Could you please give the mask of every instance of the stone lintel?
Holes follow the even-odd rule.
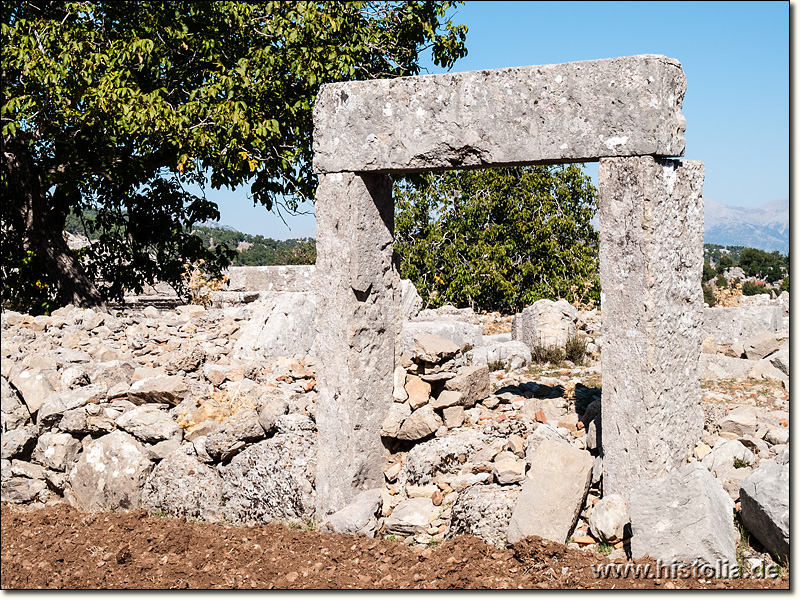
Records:
[[[348,172],[402,173],[434,170],[591,161],[604,157],[648,155],[661,156],[683,156],[685,120],[680,111],[687,83],[679,61],[660,55],[634,56],[558,64],[329,84],[322,86],[314,108],[314,170],[319,173]]]
[[[322,518],[344,507],[360,492],[382,486],[385,453],[380,434],[382,423],[393,401],[393,379],[396,349],[400,330],[399,309],[400,279],[392,260],[394,218],[391,181],[388,175],[357,175],[350,172],[321,176],[315,203],[317,222],[316,302],[317,386],[319,391],[315,406],[315,416],[318,429],[316,491],[318,517]]]
[[[682,161],[638,157],[600,160],[599,183],[600,279],[602,288],[603,372],[602,434],[604,494],[618,493],[624,497],[641,480],[662,476],[681,466],[702,434],[703,422],[698,364],[702,338],[703,301],[700,283],[703,260],[703,163],[695,161]]]

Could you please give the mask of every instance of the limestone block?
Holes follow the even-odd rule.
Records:
[[[23,425],[31,419],[29,411],[17,393],[8,382],[5,377],[0,377],[1,402],[0,409],[0,421],[3,432],[15,429]]]
[[[530,535],[536,535],[560,543],[565,543],[578,518],[590,484],[594,459],[589,453],[556,441],[545,439],[539,443],[531,458],[531,466],[512,514],[507,533],[507,541],[512,544]]]
[[[703,164],[695,161],[657,160],[651,157],[603,159],[599,163],[600,282],[603,292],[602,309],[603,350],[602,354],[603,396],[602,406],[604,470],[603,483],[604,493],[624,496],[641,479],[650,479],[679,466],[691,453],[702,433],[703,421],[698,363],[702,339],[703,298],[699,285],[703,261]]]
[[[443,390],[438,396],[431,401],[431,406],[435,409],[442,409],[455,406],[462,404],[463,393],[449,390]]]
[[[680,113],[686,82],[679,61],[655,54],[625,57],[558,64],[330,84],[321,87],[314,109],[314,171],[321,173],[352,171],[405,172],[473,166],[499,166],[543,161],[570,162],[610,156],[650,155],[675,156],[683,155],[685,120]]]
[[[403,477],[411,484],[425,485],[432,482],[439,474],[456,473],[469,458],[473,454],[485,446],[487,442],[486,436],[472,429],[466,429],[452,432],[447,436],[433,439],[416,445],[409,451],[403,470]]]
[[[312,292],[282,292],[268,295],[254,304],[253,314],[248,322],[244,325],[231,353],[231,358],[241,360],[262,360],[267,361],[293,356],[298,353],[305,355],[315,353],[315,338],[316,300]]]
[[[427,404],[412,412],[404,421],[397,435],[398,439],[411,441],[421,439],[428,436],[436,431],[443,423],[441,418],[437,415],[429,404]]]
[[[435,335],[421,333],[413,337],[415,346],[411,354],[418,359],[431,363],[437,363],[451,359],[461,348],[451,341]]]
[[[531,349],[538,347],[548,348],[552,347],[563,348],[569,339],[575,336],[576,326],[578,316],[577,309],[564,300],[554,301],[546,299],[542,299],[515,315],[512,324],[512,339],[522,341]]]
[[[149,510],[159,510],[169,515],[180,518],[191,517],[213,522],[220,518],[222,491],[222,480],[216,470],[200,462],[196,457],[188,455],[184,450],[180,449],[167,455],[153,470],[143,486],[140,501],[142,507]]]
[[[381,505],[381,488],[375,488],[356,495],[351,503],[328,517],[326,522],[321,526],[320,531],[346,535],[355,535],[367,529]]]
[[[91,512],[98,511],[131,510],[138,508],[140,492],[152,469],[153,465],[144,446],[131,435],[118,430],[100,438],[90,441],[69,474],[69,481],[77,507],[82,510]]]
[[[392,514],[385,519],[384,524],[387,533],[391,533],[405,535],[425,533],[430,522],[438,518],[440,510],[432,502],[430,498],[419,497],[401,501],[393,510]]]
[[[489,371],[487,366],[469,366],[460,368],[457,376],[447,381],[445,385],[445,390],[460,392],[462,395],[462,404],[467,408],[471,407],[488,396],[490,392]]]
[[[771,363],[788,377],[790,375],[789,370],[790,365],[789,356],[789,343],[788,341],[783,344],[777,352],[767,357],[767,358]]]
[[[153,405],[143,405],[125,412],[116,421],[118,426],[143,442],[156,443],[174,438],[180,441],[183,437],[183,431],[168,413]]]
[[[265,436],[265,432],[260,422],[259,415],[255,410],[245,409],[237,412],[226,419],[206,436],[206,451],[212,458],[225,460],[237,450],[244,447],[246,443],[253,442],[261,439]]]
[[[714,337],[718,344],[732,344],[736,342],[741,342],[753,336],[763,332],[779,332],[782,322],[782,312],[779,306],[739,306],[737,307],[725,307],[703,308],[703,337]]]
[[[37,415],[37,422],[40,428],[48,428],[58,423],[65,412],[84,406],[90,403],[97,404],[106,398],[107,387],[105,383],[97,383],[64,392],[58,392],[51,395],[42,403]]]
[[[451,539],[459,535],[473,535],[481,539],[486,543],[502,549],[506,546],[506,533],[513,509],[521,490],[520,486],[501,486],[494,484],[472,486],[461,492],[452,507],[452,517],[449,529],[445,535],[446,539]]]
[[[431,385],[418,377],[413,375],[409,375],[408,380],[405,386],[405,390],[408,396],[408,402],[411,408],[414,410],[428,403],[430,397]]]
[[[308,521],[313,517],[315,502],[313,485],[314,471],[315,437],[311,430],[299,430],[282,432],[269,439],[254,444],[235,456],[228,465],[219,466],[219,472],[223,480],[222,496],[228,498],[222,509],[224,518],[238,523],[266,523],[291,520]],[[286,415],[277,421],[281,422],[293,415]]]
[[[411,407],[406,403],[395,403],[390,406],[382,425],[380,435],[388,437],[397,438],[403,423],[411,414]]]
[[[465,419],[465,412],[463,406],[451,406],[443,409],[443,418],[445,426],[449,429],[461,427]]]
[[[421,334],[428,334],[449,340],[459,348],[469,345],[473,347],[479,347],[483,345],[483,338],[480,327],[476,325],[459,321],[404,321],[402,325],[401,342],[401,351],[413,352],[415,346],[414,338]]]
[[[597,539],[607,543],[615,543],[623,539],[625,526],[630,522],[628,503],[619,495],[610,494],[604,497],[594,506],[589,517],[589,526],[592,533]]]
[[[733,520],[734,502],[704,466],[698,463],[692,463],[676,470],[668,476],[648,481],[642,480],[638,486],[631,489],[629,498],[631,526],[632,530],[631,551],[634,558],[641,558],[645,553],[668,564],[674,561],[688,565],[696,561],[700,564],[715,567],[736,565],[736,532]]]
[[[40,408],[46,399],[57,390],[46,374],[39,369],[28,369],[18,365],[11,371],[9,379],[10,383],[14,386],[21,396],[30,413],[35,414]]]
[[[499,343],[491,343],[486,346],[475,348],[466,353],[467,363],[473,365],[486,365],[500,361],[507,368],[514,370],[519,369],[531,363],[531,349],[523,342],[510,339]],[[509,336],[512,334],[499,334],[501,335],[491,337]],[[484,336],[484,339],[488,342],[487,338],[491,336]]]
[[[744,350],[747,358],[750,360],[759,360],[768,356],[779,349],[780,345],[776,339],[774,332],[768,331],[767,330],[750,337],[743,341]]]
[[[189,389],[186,381],[183,376],[175,375],[170,376],[159,376],[146,378],[136,381],[132,384],[128,393],[128,399],[135,404],[156,403],[166,403],[176,407],[189,393]]]
[[[9,459],[26,454],[36,443],[38,431],[37,425],[30,425],[17,428],[9,431],[3,432],[0,442],[0,446],[1,450],[0,455],[3,459]]]
[[[400,310],[402,319],[407,320],[416,317],[419,313],[423,305],[422,299],[419,295],[412,281],[404,278],[401,282],[401,306]]]
[[[748,531],[779,559],[788,560],[789,556],[789,463],[780,464],[776,461],[767,461],[741,482],[740,495],[742,520]]]
[[[739,379],[745,379],[756,364],[756,361],[739,358],[735,358],[717,353],[713,355],[702,353],[699,358],[698,367],[701,379],[708,380]]]
[[[11,477],[2,481],[1,487],[0,500],[11,503],[26,503],[35,499],[42,490],[46,489],[47,485],[44,481],[36,479],[30,479],[26,477]]]
[[[280,266],[259,266],[229,267],[226,273],[229,278],[227,290],[237,292],[259,291],[272,292],[312,292],[316,269],[315,265],[282,265]]]
[[[321,177],[315,203],[317,227],[316,330],[318,364],[315,414],[318,430],[318,466],[316,482],[317,517],[321,519],[347,505],[358,492],[382,486],[385,449],[380,436],[382,423],[393,402],[393,375],[399,350],[395,347],[400,327],[400,279],[392,259],[394,209],[391,194],[392,183],[388,176],[340,173]]]
[[[69,469],[75,461],[82,448],[81,443],[76,439],[67,433],[60,433],[44,432],[39,437],[33,453],[33,459],[40,464],[57,471],[64,471]]]

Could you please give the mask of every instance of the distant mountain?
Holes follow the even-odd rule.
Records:
[[[771,202],[759,207],[738,207],[730,206],[705,198],[704,242],[718,244],[726,246],[737,245],[754,248],[770,252],[776,250],[784,254],[789,253],[789,197]]]
[[[197,223],[194,225],[197,227],[204,227],[215,228],[235,232],[239,231],[233,227],[229,225],[224,225],[217,221],[207,220],[206,221]]]

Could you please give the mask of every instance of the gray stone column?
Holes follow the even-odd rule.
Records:
[[[321,175],[315,202],[317,222],[316,314],[317,342],[317,386],[319,391],[315,407],[318,436],[316,485],[317,515],[321,518],[345,506],[357,492],[383,485],[384,450],[380,435],[381,424],[392,401],[395,344],[399,334],[399,275],[392,261],[394,216],[391,178],[386,175],[336,173]]]
[[[617,493],[627,498],[629,490],[639,482],[674,471],[689,456],[702,433],[703,421],[698,367],[703,313],[701,278],[703,259],[703,163],[695,161],[663,160],[647,157],[600,159],[599,172],[600,279],[602,288],[602,433],[604,494]]]

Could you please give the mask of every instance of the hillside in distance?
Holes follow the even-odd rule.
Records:
[[[789,197],[757,207],[734,207],[704,198],[705,208],[704,242],[729,246],[745,246],[770,252],[776,250],[784,254],[789,253]]]

